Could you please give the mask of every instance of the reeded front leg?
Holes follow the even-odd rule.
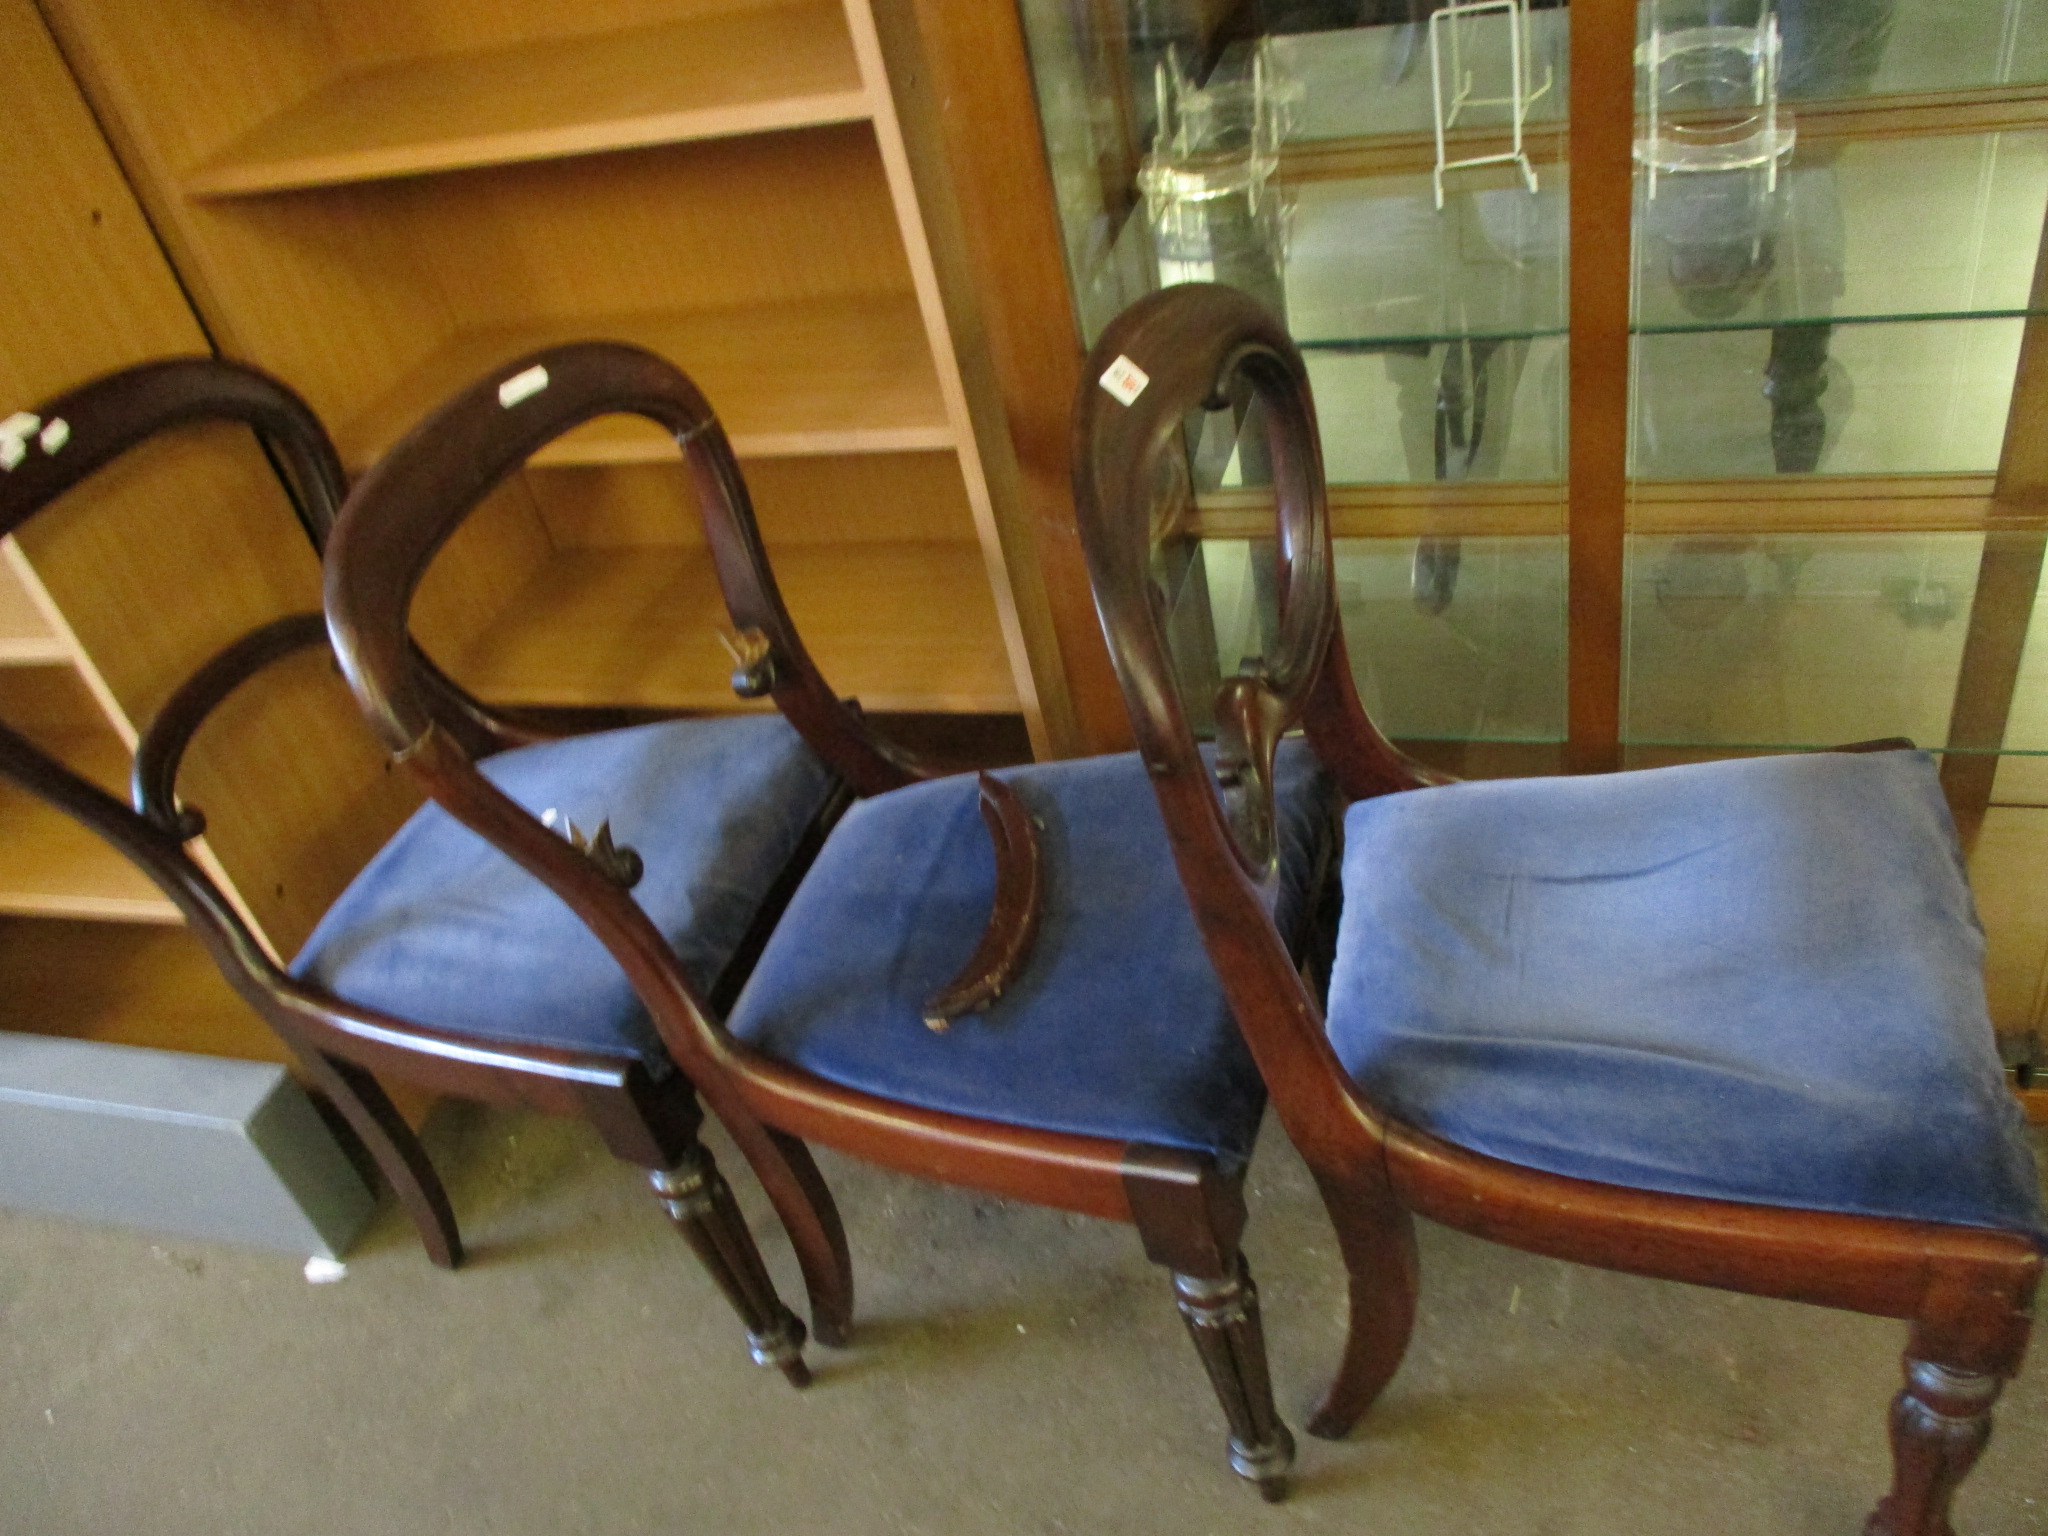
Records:
[[[1212,1159],[1180,1150],[1133,1144],[1125,1149],[1124,1181],[1133,1219],[1150,1258],[1172,1272],[1177,1304],[1225,1414],[1229,1430],[1229,1459],[1234,1472],[1256,1484],[1263,1498],[1272,1503],[1284,1497],[1294,1454],[1293,1440],[1274,1405],[1256,1289],[1238,1245],[1245,1222],[1241,1168],[1227,1174]]]
[[[1173,1279],[1178,1307],[1227,1418],[1231,1467],[1238,1475],[1256,1483],[1263,1499],[1274,1503],[1284,1498],[1295,1449],[1292,1437],[1278,1415],[1273,1399],[1256,1289],[1241,1253],[1232,1274],[1218,1279],[1175,1272]]]
[[[806,1335],[802,1322],[780,1299],[727,1184],[708,1149],[694,1144],[674,1167],[650,1171],[650,1181],[667,1214],[740,1317],[747,1332],[750,1350],[757,1363],[775,1366],[796,1387],[808,1386],[811,1377],[801,1354]]]
[[[1952,1496],[1979,1456],[1991,1434],[1991,1408],[2004,1383],[1999,1376],[1952,1370],[1934,1362],[1914,1359],[1909,1352],[1904,1361],[1906,1385],[1893,1401],[1889,1422],[1894,1465],[1894,1486],[1866,1523],[1866,1536],[1954,1536],[1948,1516]]]

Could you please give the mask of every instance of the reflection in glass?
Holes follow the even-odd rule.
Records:
[[[1694,480],[1759,477],[1793,471],[1846,475],[1989,473],[1997,468],[2025,321],[2002,319],[1829,326],[1799,326],[1638,336],[1634,346],[1632,475],[1642,479]]]
[[[1369,712],[1393,737],[1414,740],[1556,741],[1562,738],[1565,557],[1563,538],[1467,538],[1457,541],[1456,581],[1417,582],[1417,572],[1437,570],[1448,540],[1340,539],[1336,542],[1336,582],[1342,620],[1358,687]],[[1169,590],[1169,625],[1180,639],[1205,626],[1211,643],[1198,662],[1179,649],[1185,697],[1199,694],[1197,672],[1214,663],[1214,678],[1254,669],[1277,629],[1271,543],[1210,538],[1199,543],[1199,586],[1185,581]]]
[[[1272,182],[1281,138],[1301,89],[1271,64],[1269,48],[1243,49],[1228,72],[1221,65],[1201,87],[1190,82],[1174,49],[1155,66],[1156,135],[1137,176],[1155,246],[1159,287],[1188,282],[1221,282],[1254,294],[1278,312],[1286,312],[1279,273],[1286,243],[1289,201]]]
[[[1637,537],[1629,543],[1625,737],[1634,743],[1799,748],[1899,736],[1937,747],[1946,739],[1983,543],[1980,533]]]

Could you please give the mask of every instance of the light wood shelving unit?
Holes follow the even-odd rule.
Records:
[[[832,685],[877,710],[1020,713],[1046,751],[1041,689],[1059,689],[1057,660],[1027,642],[962,368],[869,0],[606,0],[593,6],[429,0],[373,8],[327,0],[166,12],[141,0],[49,0],[45,11],[220,351],[268,367],[306,394],[358,471],[451,390],[529,350],[571,338],[606,337],[646,345],[691,373],[719,412],[759,500],[770,553],[807,642]],[[667,441],[647,423],[614,418],[592,423],[547,449],[436,564],[420,627],[437,654],[471,687],[503,702],[732,709],[715,586]]]
[[[0,547],[0,719],[124,799],[137,724],[149,720],[176,683],[233,636],[282,612],[318,606],[318,565],[273,471],[246,430],[210,427],[166,438],[95,476]],[[11,131],[0,147],[9,211],[0,225],[0,280],[15,302],[0,348],[0,416],[24,409],[107,371],[152,357],[209,351],[207,339],[31,0],[0,0],[0,54],[8,59]],[[224,982],[169,900],[118,853],[32,796],[0,787],[0,1028],[263,1060],[283,1060],[283,1046]],[[322,667],[293,667],[266,699],[242,701],[193,745],[185,788],[209,814],[211,834],[194,848],[279,952],[288,954],[363,856],[407,811],[341,689]]]
[[[0,718],[111,793],[124,796],[136,721],[148,720],[176,681],[243,626],[317,599],[317,569],[281,488],[247,432],[208,430],[147,448],[144,463],[107,470],[0,547]],[[0,0],[0,56],[7,60],[11,128],[0,148],[9,212],[0,224],[0,285],[19,299],[0,344],[0,417],[143,357],[207,350],[207,339],[30,0]],[[29,795],[0,787],[0,1028],[272,1061],[283,1059],[281,1042],[225,984],[168,899],[113,849]],[[300,913],[331,897],[336,869],[318,858],[294,860],[275,823],[300,819],[310,786],[296,781],[259,816],[237,813],[259,787],[237,753],[246,722],[202,739],[191,765],[216,829],[199,851],[281,949],[298,941]],[[309,702],[328,734],[357,727],[308,693],[292,709],[304,730]],[[275,855],[292,877],[257,881]],[[343,754],[331,761],[359,773],[365,760]],[[364,819],[385,826],[398,806]],[[187,599],[166,609],[166,589]]]

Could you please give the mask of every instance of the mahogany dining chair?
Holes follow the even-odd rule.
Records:
[[[1867,1524],[1869,1536],[1949,1536],[1949,1499],[1988,1438],[1992,1402],[2022,1361],[2048,1226],[2022,1117],[2005,1086],[1983,995],[1983,939],[1932,760],[1903,742],[1595,776],[1442,783],[1394,750],[1360,707],[1339,620],[1320,442],[1305,366],[1281,324],[1245,294],[1191,284],[1143,298],[1107,327],[1090,358],[1074,419],[1075,484],[1085,552],[1103,627],[1191,910],[1283,1124],[1320,1186],[1350,1277],[1350,1323],[1339,1370],[1308,1427],[1319,1436],[1343,1436],[1398,1369],[1414,1318],[1418,1274],[1411,1213],[1530,1251],[1608,1268],[1908,1320],[1904,1386],[1890,1412],[1895,1481]],[[1217,407],[1243,386],[1257,394],[1271,466],[1279,614],[1267,653],[1216,691],[1214,768],[1196,747],[1151,580],[1161,531],[1181,522],[1159,499],[1188,413]],[[1341,902],[1325,1007],[1274,921],[1275,777],[1299,727],[1344,800]]]
[[[329,624],[344,670],[385,743],[442,807],[526,870],[548,920],[585,922],[608,976],[580,975],[576,986],[637,997],[662,1048],[722,1121],[771,1196],[838,1339],[851,1314],[839,1220],[798,1137],[933,1180],[1134,1224],[1149,1256],[1172,1272],[1173,1292],[1228,1421],[1231,1465],[1271,1499],[1282,1494],[1293,1445],[1273,1406],[1255,1292],[1241,1250],[1243,1179],[1264,1096],[1186,909],[1141,765],[1132,754],[923,781],[826,688],[779,596],[728,445],[711,410],[685,376],[649,352],[589,342],[510,362],[443,406],[361,481],[338,522],[326,571]],[[552,795],[529,794],[437,719],[419,656],[406,642],[409,607],[428,562],[487,490],[556,436],[603,412],[636,412],[672,432],[689,460],[741,662],[739,692],[770,696],[858,797],[829,833],[736,998],[722,999],[644,908],[641,892],[542,824]],[[1278,931],[1305,932],[1332,825],[1326,782],[1299,753],[1281,765]],[[576,814],[629,835],[650,883],[673,863],[672,829],[652,817],[627,820],[620,787],[594,773]]]

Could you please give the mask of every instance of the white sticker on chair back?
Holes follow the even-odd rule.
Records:
[[[0,422],[0,470],[12,471],[25,457],[27,440],[36,433],[42,424],[40,416],[27,412],[18,412]]]
[[[1120,354],[1099,379],[1100,386],[1126,407],[1133,404],[1149,383],[1149,375],[1127,356]]]
[[[535,365],[503,381],[498,388],[498,396],[502,408],[509,409],[545,389],[550,381],[545,366]]]

